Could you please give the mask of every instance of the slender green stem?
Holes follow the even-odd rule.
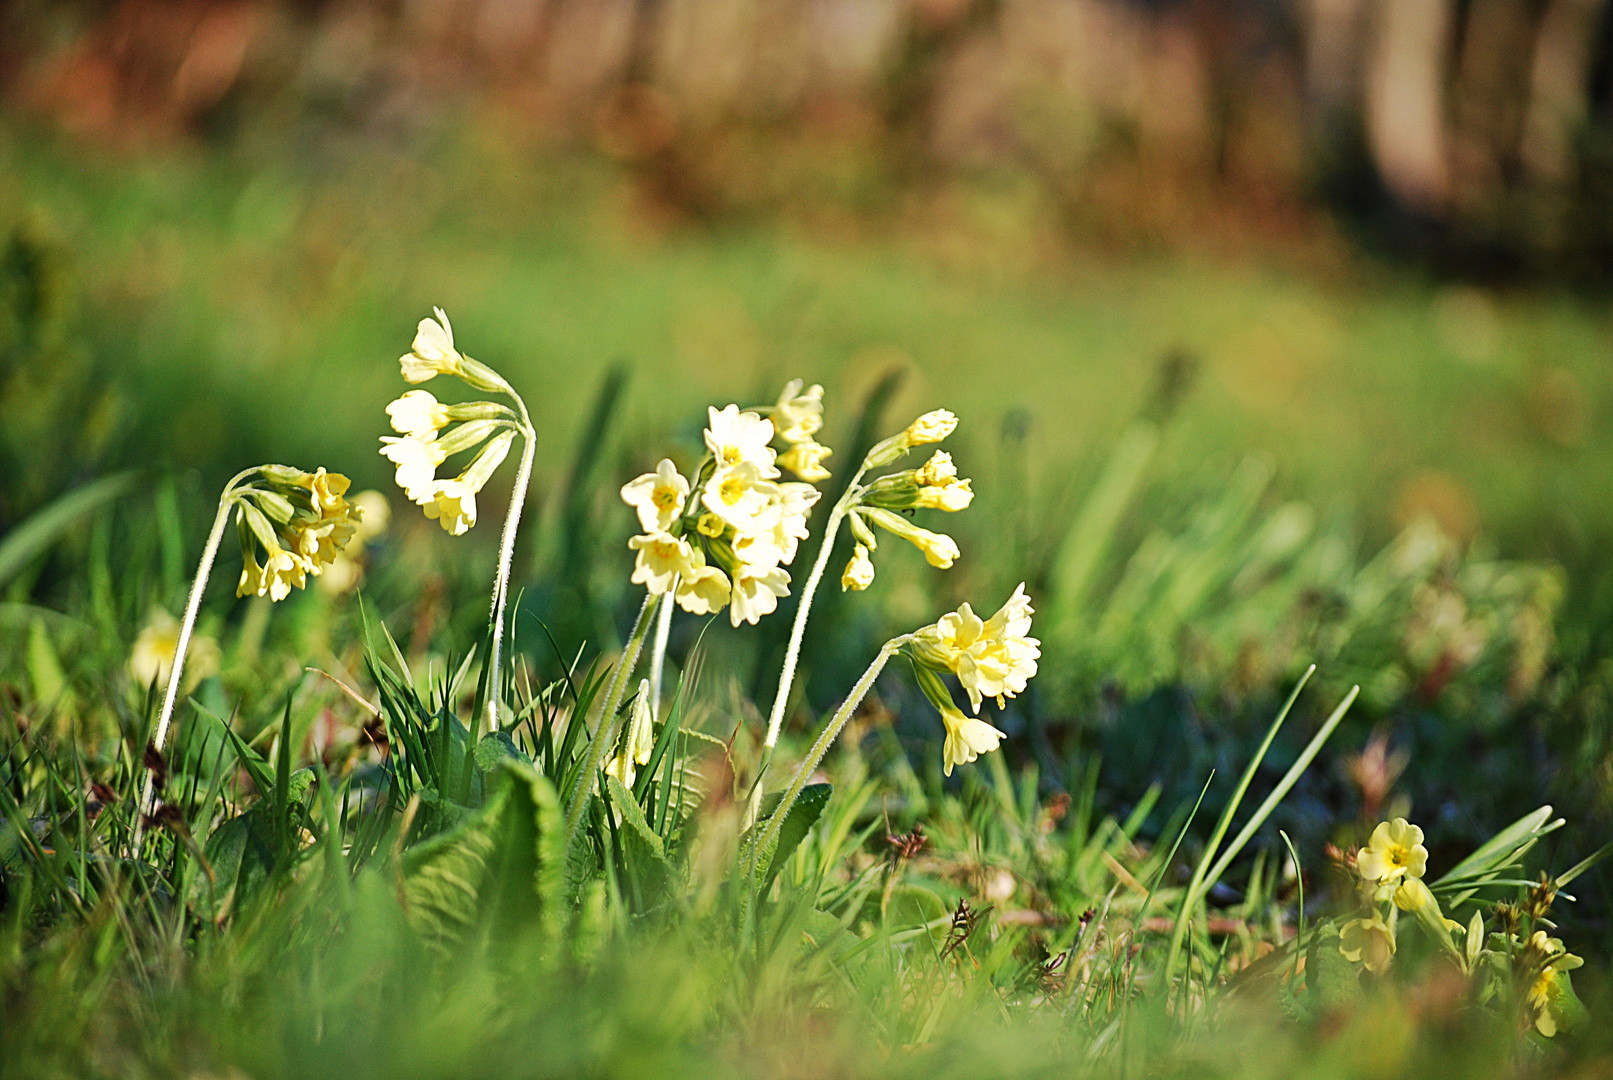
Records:
[[[616,713],[626,686],[639,658],[649,625],[651,615],[660,596],[648,593],[632,628],[629,639],[610,681],[587,752],[586,759],[567,808],[565,850],[569,850],[580,827],[581,820],[606,750],[613,741],[617,730]]]
[[[494,624],[492,647],[488,661],[491,673],[487,703],[488,731],[499,730],[499,706],[502,696],[500,683],[504,621],[515,542],[532,470],[535,450],[535,438],[529,415],[523,400],[512,388],[507,393],[517,404],[521,416],[520,430],[524,444],[515,484],[502,533],[498,569],[492,597],[490,617]]]
[[[801,593],[764,742],[764,762],[770,761],[772,751],[779,739],[784,714],[798,664],[800,649],[805,627],[816,591],[832,552],[839,526],[862,492],[859,482],[869,466],[866,461],[853,477],[827,520],[819,552]]]
[[[185,659],[199,609],[234,501],[235,486],[256,469],[247,469],[233,477],[224,490],[193,581],[170,669],[164,700],[153,742],[159,753],[165,744],[183,675]],[[152,776],[147,770],[144,780],[134,828],[133,847],[137,853],[143,833],[144,819],[152,812],[155,794]]]
[[[886,643],[854,686],[848,696],[821,732],[798,767],[777,808],[769,819],[755,852],[765,853],[776,843],[783,824],[809,778],[821,763],[828,751],[891,657],[913,638],[908,634],[892,639]]]

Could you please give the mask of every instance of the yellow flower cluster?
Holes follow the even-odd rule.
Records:
[[[1432,897],[1422,879],[1426,871],[1428,853],[1423,843],[1423,830],[1402,818],[1396,818],[1392,821],[1380,823],[1374,830],[1367,845],[1357,853],[1357,872],[1375,901],[1392,900],[1402,911],[1415,912],[1427,904]]]
[[[950,454],[937,450],[924,466],[881,476],[860,490],[848,519],[857,545],[841,577],[842,591],[859,591],[870,587],[876,573],[869,553],[877,549],[874,526],[915,544],[931,566],[948,570],[961,553],[952,537],[919,527],[900,512],[930,508],[953,513],[968,508],[973,498],[970,480],[960,478]],[[879,444],[868,456],[868,467],[891,464],[915,446],[936,442],[953,433],[958,419],[947,410],[937,410],[919,417],[903,432]]]
[[[257,478],[234,491],[237,527],[243,554],[243,568],[236,595],[268,596],[273,601],[283,600],[293,588],[304,588],[308,576],[319,576],[354,536],[363,517],[363,509],[344,498],[350,484],[347,477],[320,469],[312,474],[282,466],[265,466],[257,470]]]
[[[512,409],[487,400],[455,405],[442,404],[428,390],[410,390],[388,405],[386,410],[397,437],[383,436],[381,453],[395,465],[397,485],[450,535],[461,536],[477,523],[477,495],[504,460],[521,428]],[[489,368],[463,355],[454,346],[452,330],[445,313],[438,307],[435,318],[421,321],[410,353],[400,359],[403,378],[414,385],[442,375],[452,375],[479,390],[511,393],[507,383]],[[451,479],[437,479],[436,470],[452,455],[477,450],[471,464]],[[456,422],[458,426],[444,434],[443,429]]]
[[[1001,609],[988,620],[979,620],[968,603],[915,633],[910,647],[920,687],[940,712],[947,735],[942,749],[944,769],[948,776],[955,765],[974,761],[979,755],[996,750],[1005,733],[977,717],[984,698],[996,698],[999,704],[1025,690],[1028,680],[1036,674],[1040,642],[1029,635],[1033,610],[1022,583]],[[970,698],[976,717],[965,716],[952,702],[951,695],[937,675],[944,670],[956,675]]]
[[[1565,999],[1571,996],[1567,972],[1583,966],[1583,959],[1568,952],[1560,939],[1549,937],[1545,931],[1537,930],[1532,934],[1522,960],[1534,972],[1526,993],[1526,1003],[1532,1015],[1535,1028],[1543,1036],[1549,1038],[1555,1036],[1563,1019]]]
[[[1003,607],[987,620],[981,620],[966,601],[957,611],[914,633],[913,653],[922,665],[955,673],[966,692],[977,715],[984,698],[995,698],[1002,707],[1005,699],[1023,692],[1029,679],[1036,674],[1040,640],[1029,636],[1034,611],[1021,583]]]
[[[754,623],[777,608],[778,598],[789,595],[790,574],[783,568],[792,563],[801,541],[808,535],[807,516],[821,494],[808,483],[779,482],[779,457],[770,444],[778,434],[773,420],[731,404],[723,409],[710,408],[704,436],[709,455],[690,483],[669,459],[621,488],[621,498],[636,510],[643,533],[630,539],[628,547],[637,554],[632,580],[654,594],[672,593],[680,608],[695,614],[710,614],[728,607],[731,624]],[[821,423],[821,386],[802,396],[799,379],[790,383],[773,411],[802,448]]]

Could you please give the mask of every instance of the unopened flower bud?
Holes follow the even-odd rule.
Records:
[[[843,572],[841,582],[843,591],[861,591],[867,589],[875,578],[875,569],[868,555],[868,548],[859,542],[855,547],[854,553]]]

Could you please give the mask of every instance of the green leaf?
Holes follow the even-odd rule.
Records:
[[[0,586],[4,585],[35,558],[46,550],[81,517],[130,490],[137,480],[137,472],[127,471],[98,479],[63,495],[34,513],[0,539]]]
[[[1522,817],[1496,835],[1430,886],[1436,887],[1474,878],[1505,867],[1524,845],[1539,835],[1552,814],[1552,806],[1546,805]]]
[[[612,806],[620,812],[627,835],[633,837],[645,847],[656,860],[665,860],[665,853],[661,838],[648,823],[641,808],[628,789],[614,776],[606,775]]]
[[[1362,992],[1356,967],[1340,952],[1340,935],[1336,925],[1329,921],[1319,924],[1307,952],[1305,972],[1310,1006],[1315,1016],[1322,1016],[1350,1006],[1361,997]]]

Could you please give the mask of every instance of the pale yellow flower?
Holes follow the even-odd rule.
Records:
[[[1568,972],[1584,965],[1581,958],[1567,952],[1561,940],[1549,937],[1544,931],[1535,931],[1529,942],[1530,951],[1536,955],[1541,968],[1526,993],[1527,1003],[1534,1013],[1534,1025],[1541,1036],[1553,1038],[1559,1029],[1562,1011],[1561,1004]]]
[[[793,445],[784,453],[777,458],[777,463],[787,469],[802,480],[816,483],[829,478],[832,474],[822,465],[822,461],[833,454],[832,449],[812,441],[803,441]]]
[[[778,485],[764,479],[758,466],[752,461],[742,460],[734,464],[717,468],[705,485],[702,494],[702,503],[711,512],[743,534],[757,532],[771,524],[756,520],[771,504],[774,496],[778,494]]]
[[[696,548],[693,553],[693,566],[680,577],[675,596],[676,602],[687,612],[698,615],[710,614],[720,610],[729,602],[731,588],[729,580],[721,569],[706,564],[703,553]]]
[[[861,591],[867,589],[872,583],[875,577],[875,568],[869,556],[867,547],[861,543],[857,543],[852,557],[843,572],[841,582],[843,591]]]
[[[654,473],[645,473],[621,488],[621,498],[636,510],[642,528],[649,533],[667,531],[683,512],[690,489],[689,482],[680,475],[671,459],[661,459]]]
[[[434,308],[435,317],[421,320],[410,352],[399,359],[403,378],[412,385],[422,383],[442,374],[459,374],[463,367],[463,356],[455,349],[451,324],[441,308]]]
[[[395,431],[403,435],[412,435],[425,439],[434,439],[440,429],[452,422],[448,407],[442,404],[429,392],[422,390],[412,390],[406,392],[387,406],[385,410]]]
[[[949,569],[961,553],[956,543],[950,536],[916,528],[909,538],[923,553],[926,560],[931,566],[942,569]]]
[[[145,625],[137,636],[128,661],[128,671],[135,685],[143,689],[154,684],[160,689],[166,687],[177,651],[180,628],[180,622],[165,609],[153,607]],[[193,634],[188,645],[184,681],[188,687],[217,672],[221,654],[217,642],[211,637]]]
[[[1352,963],[1363,963],[1367,970],[1379,975],[1387,969],[1396,951],[1396,941],[1393,933],[1378,913],[1374,913],[1370,918],[1357,918],[1346,923],[1340,930],[1340,953]]]
[[[463,479],[435,482],[432,492],[432,500],[423,505],[423,512],[428,519],[438,520],[444,530],[454,537],[462,535],[475,525],[477,520],[477,508],[476,501],[477,487]]]
[[[644,584],[650,594],[659,594],[671,591],[677,578],[696,569],[693,550],[686,540],[663,532],[631,537],[628,548],[638,552],[631,581],[636,584]]]
[[[380,452],[396,466],[396,482],[412,502],[423,505],[435,498],[435,470],[448,456],[440,442],[434,439],[428,440],[411,435],[399,437],[382,436],[381,441],[385,444]]]
[[[1000,704],[1024,691],[1030,679],[1037,673],[1040,640],[1029,636],[1033,611],[1022,582],[1001,609],[988,620],[981,621],[967,602],[932,625],[915,632],[914,653],[924,664],[953,671],[969,696],[976,714],[985,698],[996,698]]]
[[[808,443],[822,426],[823,402],[823,387],[815,384],[802,393],[803,379],[793,379],[786,384],[773,411],[772,419],[778,437],[789,443],[796,444]]]
[[[935,443],[944,440],[957,428],[958,420],[954,414],[945,409],[938,409],[924,414],[911,423],[905,433],[907,443],[911,446]]]
[[[277,603],[289,596],[292,588],[302,589],[306,586],[307,560],[294,553],[278,547],[268,551],[263,569],[258,595],[268,595],[272,601]]]
[[[772,422],[754,412],[741,412],[737,405],[731,404],[721,410],[708,407],[709,425],[704,434],[706,444],[718,463],[719,469],[747,462],[755,466],[762,479],[772,479],[779,474],[774,466],[775,454],[770,445],[775,433]]]
[[[914,506],[921,509],[937,509],[949,512],[956,512],[966,509],[972,501],[973,493],[970,487],[971,480],[964,479],[940,486],[925,486],[919,488]]]
[[[1415,877],[1404,877],[1393,891],[1392,900],[1396,907],[1409,913],[1415,913],[1434,901],[1433,895],[1423,881]]]
[[[958,479],[957,470],[949,453],[937,450],[924,466],[914,472],[914,481],[921,486],[948,486]]]
[[[1357,868],[1362,880],[1369,882],[1393,883],[1404,877],[1420,878],[1425,874],[1428,853],[1423,844],[1424,834],[1418,826],[1410,824],[1403,818],[1396,818],[1392,821],[1380,823],[1373,832],[1367,847],[1361,849],[1357,855]]]
[[[703,512],[698,518],[696,524],[696,531],[701,535],[711,538],[720,538],[727,529],[727,524],[718,515],[708,512]]]
[[[943,749],[944,773],[950,777],[954,765],[972,762],[982,754],[996,750],[1005,734],[987,722],[967,716],[951,706],[942,708],[942,718],[946,733]]]
[[[762,617],[776,610],[779,597],[790,595],[788,587],[790,579],[788,573],[780,568],[742,564],[735,568],[730,597],[730,624],[737,628],[743,621],[754,625]]]

